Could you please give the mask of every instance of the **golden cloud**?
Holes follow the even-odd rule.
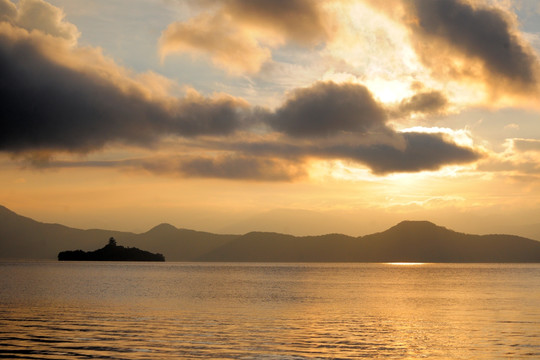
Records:
[[[177,52],[199,55],[208,54],[216,66],[223,68],[235,74],[244,73],[257,73],[263,64],[271,58],[271,51],[267,48],[262,47],[257,40],[255,34],[236,25],[230,17],[220,14],[215,15],[203,14],[184,23],[179,22],[169,25],[160,38],[160,51],[162,59],[169,54]]]
[[[206,11],[184,22],[176,22],[169,25],[160,38],[160,51],[162,59],[173,53],[190,54],[198,56],[207,55],[215,65],[234,74],[246,73],[251,74],[259,72],[263,64],[271,60],[272,48],[284,43],[292,42],[305,46],[313,46],[328,39],[330,31],[320,2],[311,0],[268,1],[262,0],[210,0],[195,3],[206,10],[218,7],[218,11],[210,12]]]
[[[6,21],[16,26],[30,31],[37,30],[47,34],[67,40],[72,45],[76,45],[78,37],[81,35],[76,26],[66,21],[64,12],[60,9],[42,0],[20,0],[16,5],[8,0],[0,0],[0,21]]]

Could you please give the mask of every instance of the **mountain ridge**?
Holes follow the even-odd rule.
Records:
[[[90,250],[111,237],[130,245],[166,255],[168,261],[250,261],[273,262],[391,262],[400,261],[423,262],[540,262],[540,241],[533,240],[513,235],[494,234],[488,235],[471,235],[454,231],[427,221],[417,221],[405,220],[382,232],[356,237],[335,233],[312,236],[297,236],[273,232],[254,231],[239,235],[216,234],[186,229],[180,229],[170,224],[162,223],[143,233],[135,233],[96,229],[84,230],[72,228],[59,224],[42,223],[20,215],[0,205],[0,258],[54,259],[60,250],[71,248]]]

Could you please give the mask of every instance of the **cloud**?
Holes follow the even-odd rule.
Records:
[[[470,163],[479,160],[482,156],[479,152],[471,148],[460,146],[444,138],[443,134],[415,133],[402,133],[406,146],[402,149],[387,145],[376,145],[355,149],[349,149],[351,159],[356,160],[365,164],[376,174],[384,174],[398,172],[414,172],[428,170],[437,170],[444,166]]]
[[[443,112],[448,104],[448,100],[445,95],[438,91],[432,90],[433,91],[420,92],[407,99],[402,100],[397,109],[396,114],[399,116],[403,116],[415,113],[432,114]]]
[[[511,179],[523,181],[537,181],[540,170],[540,140],[536,139],[513,138],[505,140],[504,147],[504,151],[498,153],[494,152],[490,153],[489,157],[478,163],[478,170],[489,172],[500,172],[510,176]]]
[[[23,162],[37,168],[43,169],[82,168],[114,168],[129,171],[143,171],[157,175],[178,176],[189,178],[210,178],[236,180],[263,181],[292,181],[306,176],[306,171],[302,163],[279,159],[265,158],[235,154],[228,154],[213,157],[199,156],[153,156],[145,158],[134,158],[130,159],[97,161],[93,160],[55,160],[48,156],[40,157],[26,157]]]
[[[311,159],[337,160],[344,159],[366,165],[376,174],[435,170],[445,165],[467,163],[480,159],[480,154],[472,148],[460,146],[438,133],[399,133],[386,125],[386,109],[374,99],[366,86],[355,84],[316,83],[309,87],[293,91],[283,105],[274,111],[251,107],[243,101],[224,95],[209,99],[191,91],[184,99],[155,99],[140,88],[140,84],[120,76],[115,81],[99,76],[89,67],[83,66],[84,72],[58,64],[46,57],[34,43],[35,36],[5,24],[0,27],[0,72],[4,81],[0,91],[5,116],[1,118],[0,149],[12,152],[32,150],[44,155],[31,162],[42,167],[55,167],[49,152],[59,150],[81,152],[99,149],[110,143],[128,143],[150,148],[169,136],[194,137],[200,135],[216,135],[215,140],[194,139],[181,160],[169,154],[171,160],[116,162],[119,167],[140,168],[151,172],[187,176],[280,181],[291,180],[304,174],[304,164]],[[57,39],[41,37],[39,44]],[[266,132],[253,125],[267,124]],[[190,151],[202,154],[195,158]],[[254,139],[246,144],[245,137]]]
[[[190,54],[197,56],[207,55],[216,66],[226,70],[233,74],[256,74],[262,69],[263,65],[271,60],[273,47],[290,42],[304,46],[314,46],[328,39],[329,31],[325,22],[325,15],[318,1],[310,0],[271,1],[259,0],[208,0],[192,2],[194,6],[202,7],[206,11],[184,22],[176,22],[169,25],[160,38],[160,52],[163,59],[171,53]]]
[[[504,130],[519,130],[520,128],[519,124],[513,123],[509,123],[511,124],[508,124],[504,126]]]
[[[216,66],[226,69],[233,73],[257,73],[263,64],[271,58],[271,51],[267,48],[261,47],[253,34],[237,26],[231,19],[221,15],[213,15],[203,14],[184,23],[179,22],[169,25],[160,38],[160,51],[162,58],[171,53],[190,53],[198,55],[208,54]]]
[[[477,5],[461,0],[404,0],[407,13],[404,20],[411,31],[414,46],[421,59],[436,75],[471,81],[478,81],[478,75],[494,91],[508,91],[511,85],[511,91],[519,93],[538,90],[538,59],[534,52],[518,32],[510,16],[499,8]]]
[[[371,131],[387,131],[385,126],[386,116],[385,110],[380,104],[376,102],[372,95],[365,86],[357,84],[338,84],[331,82],[319,82],[309,87],[295,90],[289,97],[283,106],[282,104],[268,120],[269,124],[273,129],[293,137],[326,137],[346,132],[364,135]]]
[[[239,143],[229,147],[230,150],[262,157],[282,158],[298,162],[302,162],[308,159],[341,160],[347,160],[367,166],[375,175],[382,175],[393,173],[428,171],[438,170],[444,166],[466,164],[479,160],[484,156],[481,152],[473,148],[459,145],[441,133],[425,133],[410,132],[406,133],[395,133],[394,137],[401,138],[400,146],[384,142],[360,144],[344,141],[338,137],[333,141],[301,143],[288,143],[280,141]]]
[[[511,141],[514,150],[520,152],[540,152],[540,140],[534,139],[512,139]]]
[[[290,181],[306,175],[305,171],[301,163],[297,163],[291,164],[281,160],[265,158],[259,158],[251,156],[226,156],[215,158],[196,158],[181,163],[179,169],[182,175],[189,177],[217,178],[232,179],[254,180],[275,181]]]
[[[29,10],[26,15],[40,19],[36,24],[63,24],[57,27],[41,25],[31,30],[19,26],[15,20],[0,22],[0,105],[2,109],[0,120],[0,151],[18,155],[33,166],[42,168],[68,166],[76,163],[55,161],[55,154],[86,153],[102,150],[107,146],[135,145],[149,153],[159,152],[161,157],[151,156],[145,159],[79,162],[92,166],[114,166],[171,175],[278,181],[290,181],[306,174],[307,164],[312,160],[348,160],[368,167],[376,174],[433,170],[449,164],[471,163],[482,156],[473,146],[460,145],[441,133],[398,132],[388,125],[389,109],[377,101],[365,85],[349,83],[318,82],[291,92],[281,105],[274,110],[251,106],[246,101],[224,94],[205,97],[192,90],[180,99],[168,95],[169,80],[152,73],[134,74],[103,55],[100,49],[75,45],[76,38],[65,35],[79,33],[63,20],[62,12],[53,9],[37,14]],[[443,104],[440,94],[423,92],[403,103],[404,111],[434,111]],[[8,11],[14,7],[3,1],[10,19],[18,19],[25,3],[20,1],[16,16]],[[27,0],[30,5],[43,6],[42,2]],[[49,22],[39,17],[48,13]],[[72,29],[66,33],[60,29]]]
[[[485,157],[482,152],[471,147],[458,145],[444,134],[436,133],[407,132],[394,134],[403,140],[403,146],[397,147],[389,143],[357,144],[343,141],[338,137],[332,141],[288,142],[283,139],[260,139],[249,141],[234,138],[229,141],[201,140],[193,148],[166,155],[132,159],[98,161],[92,160],[67,161],[63,160],[56,160],[48,153],[28,156],[22,159],[23,164],[44,169],[53,168],[92,167],[115,168],[147,172],[160,175],[202,178],[214,178],[238,180],[273,181],[291,181],[308,176],[308,163],[312,160],[340,160],[368,167],[374,175],[384,175],[392,173],[410,173],[422,171],[434,171],[448,165],[461,165],[477,161]]]
[[[493,173],[506,173],[510,179],[519,179],[522,181],[537,181],[540,174],[540,162],[537,160],[512,158],[506,159],[495,157],[479,162],[476,170]]]
[[[291,41],[306,45],[314,45],[326,40],[329,36],[329,31],[326,24],[325,14],[321,7],[321,1],[313,0],[298,0],[278,1],[256,0],[223,0],[224,7],[224,11],[237,21],[247,24],[253,27],[264,28],[276,33]]]
[[[282,144],[256,143],[246,144],[249,152],[260,153],[266,156],[284,156],[301,158],[347,159],[366,165],[376,174],[385,174],[393,172],[413,172],[427,170],[436,170],[445,165],[470,163],[482,158],[482,153],[470,147],[459,145],[443,132],[397,132],[386,124],[388,117],[394,110],[376,101],[368,89],[364,85],[348,83],[318,82],[309,87],[293,91],[283,105],[265,118],[271,128],[295,140],[295,142],[281,140]],[[436,112],[446,105],[446,99],[440,92],[432,91],[420,93],[404,101],[400,106],[401,112]]]
[[[80,34],[75,25],[65,21],[65,15],[62,10],[42,0],[20,0],[17,6],[8,0],[0,0],[0,17],[0,21],[7,21],[16,26],[29,30],[38,30],[44,33],[67,40],[73,45],[75,45]]]
[[[48,35],[38,31],[29,32],[4,22],[0,24],[0,96],[3,114],[0,120],[0,150],[15,151],[30,149],[51,149],[71,151],[88,151],[102,148],[106,143],[119,142],[147,146],[168,135],[187,136],[210,135],[227,135],[233,133],[244,125],[249,113],[248,106],[244,101],[225,95],[208,98],[192,94],[181,99],[163,96],[160,91],[152,92],[150,77],[160,84],[160,77],[149,74],[142,80],[136,80],[129,72],[102,55],[98,49],[73,47],[68,39]]]
[[[17,15],[17,8],[15,4],[8,0],[0,0],[0,21],[13,21]]]

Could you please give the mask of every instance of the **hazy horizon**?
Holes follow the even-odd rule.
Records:
[[[177,223],[157,220],[147,227],[141,226],[128,228],[133,222],[127,223],[128,229],[103,226],[80,226],[76,224],[64,223],[60,221],[48,221],[23,214],[7,208],[19,215],[44,224],[57,224],[80,230],[104,230],[117,231],[138,234],[143,234],[163,224],[168,224],[178,229],[182,229],[219,234],[243,235],[252,232],[262,232],[277,233],[296,236],[315,236],[331,234],[341,234],[354,237],[359,237],[385,231],[403,222],[429,222],[456,232],[477,235],[502,234],[519,236],[540,241],[540,224],[530,224],[522,226],[507,227],[499,225],[495,225],[496,221],[492,218],[483,218],[483,223],[479,225],[477,220],[474,226],[454,227],[450,221],[441,218],[437,220],[425,218],[399,218],[399,214],[394,214],[388,222],[380,221],[373,223],[354,221],[354,217],[342,218],[318,212],[287,209],[278,209],[253,215],[235,222],[229,222],[227,217],[216,219],[212,222],[207,221],[184,223]],[[471,229],[485,229],[477,232]]]

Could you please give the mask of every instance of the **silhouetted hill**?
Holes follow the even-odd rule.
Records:
[[[102,248],[94,251],[86,252],[81,250],[67,251],[63,251],[58,254],[58,260],[61,261],[158,261],[162,262],[166,260],[163,255],[158,253],[156,254],[133,247],[126,247],[117,245],[115,240],[111,237],[108,244]]]
[[[404,221],[386,231],[360,237],[354,237],[338,234],[298,237],[278,233],[252,232],[242,235],[222,235],[177,228],[168,224],[161,224],[142,234],[104,230],[79,230],[56,224],[44,224],[19,215],[0,206],[0,258],[13,258],[54,259],[62,249],[76,248],[88,251],[97,248],[104,238],[114,237],[125,244],[165,255],[169,261],[249,261],[272,262],[477,262],[540,262],[540,242],[512,235],[471,235],[455,232],[426,221]]]
[[[238,237],[238,235],[222,235],[184,229],[179,229],[169,224],[160,224],[147,232],[133,237],[131,242],[137,246],[148,248],[150,251],[163,252],[170,261],[193,261],[207,253],[221,246]]]
[[[317,236],[300,237],[271,233],[249,233],[203,256],[199,260],[212,261],[237,261],[330,262],[540,262],[540,242],[512,235],[468,235],[449,230],[426,221],[405,221],[385,231],[357,238],[336,234]]]
[[[365,256],[377,261],[406,261],[429,262],[540,262],[540,242],[512,235],[472,235],[460,233],[441,227],[429,222],[405,221],[383,232],[369,235],[363,237]]]
[[[240,237],[210,252],[199,258],[199,260],[208,261],[241,261],[270,262],[316,262],[355,261],[348,257],[347,250],[356,240],[356,238],[338,234],[332,234],[317,236],[296,237],[291,235],[287,235],[275,233],[255,232],[251,232]]]
[[[134,234],[107,230],[80,230],[57,224],[42,223],[17,214],[0,205],[0,257],[5,258],[15,258],[54,259],[58,253],[63,249],[76,247],[85,250],[89,250],[94,249],[100,245],[103,240],[113,236],[120,241],[124,241]]]
[[[148,236],[154,236],[163,237],[172,236],[176,235],[176,234],[179,229],[175,227],[172,225],[165,223],[163,223],[156,226],[145,233],[144,234]]]
[[[0,205],[0,258],[21,259],[56,259],[58,253],[65,249],[76,248],[88,251],[98,248],[104,240],[112,236],[120,242],[150,251],[166,254],[169,261],[191,261],[238,236],[236,235],[220,235],[176,228],[168,224],[162,224],[157,226],[145,233],[139,234],[118,231],[94,229],[86,230],[77,229],[55,224],[42,223],[17,214]]]

